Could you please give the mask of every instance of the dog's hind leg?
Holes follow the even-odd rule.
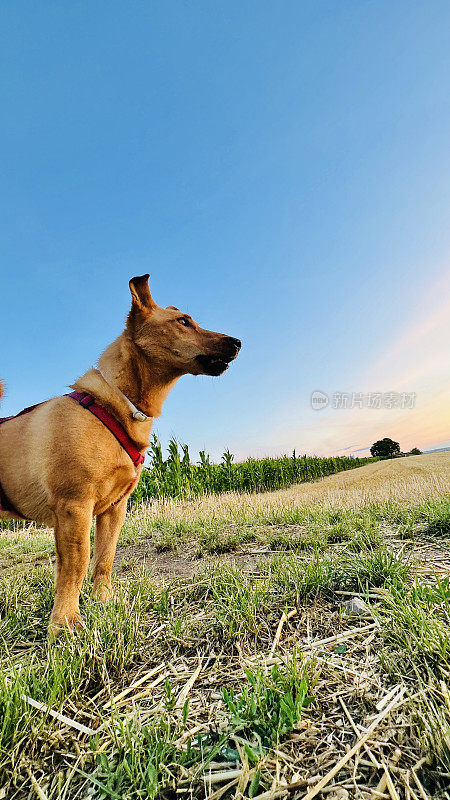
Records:
[[[49,635],[54,637],[64,625],[70,629],[81,624],[81,619],[79,607],[79,597],[83,581],[88,571],[90,551],[90,530],[92,522],[92,508],[72,503],[68,503],[58,507],[55,511],[57,522],[55,527],[56,561],[57,572],[56,576],[55,599],[49,626]]]
[[[102,601],[108,601],[112,595],[111,576],[117,542],[127,509],[127,497],[118,503],[112,506],[102,514],[97,516],[94,548],[93,569],[93,596]]]

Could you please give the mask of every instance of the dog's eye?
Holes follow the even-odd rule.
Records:
[[[179,322],[179,323],[187,327],[190,327],[191,324],[189,320],[185,317],[181,317],[176,320]]]

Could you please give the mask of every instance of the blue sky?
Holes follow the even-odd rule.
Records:
[[[128,278],[149,271],[154,299],[186,310],[203,325],[243,339],[240,358],[221,379],[184,377],[171,395],[155,428],[164,441],[171,435],[218,456],[226,446],[239,456],[296,450],[316,453],[361,452],[379,436],[391,435],[405,446],[438,447],[450,443],[448,408],[449,289],[450,78],[450,5],[445,2],[226,2],[64,2],[39,4],[19,1],[1,6],[3,207],[0,217],[2,325],[0,372],[8,391],[2,405],[4,415],[63,391],[94,362],[103,348],[120,332],[129,305]],[[326,392],[410,391],[417,394],[414,410],[311,410],[310,395],[316,388]]]

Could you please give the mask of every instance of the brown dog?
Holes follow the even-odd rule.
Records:
[[[54,635],[63,624],[71,628],[80,621],[79,594],[88,569],[90,554],[90,530],[94,515],[96,520],[93,566],[93,593],[103,602],[111,596],[111,574],[118,536],[126,513],[127,499],[139,476],[140,469],[135,467],[130,457],[106,426],[70,397],[62,396],[43,403],[27,414],[12,419],[0,426],[0,482],[5,494],[23,517],[54,528],[56,547],[56,577],[55,598],[49,629]],[[99,404],[116,418],[141,453],[148,447],[153,418],[159,416],[165,398],[180,376],[187,373],[194,374],[220,375],[237,355],[242,343],[232,337],[202,329],[186,314],[173,307],[161,308],[152,300],[148,284],[148,274],[129,281],[132,303],[124,331],[100,356],[97,369],[89,369],[71,388],[91,394]],[[0,519],[15,516],[9,512],[0,512]]]

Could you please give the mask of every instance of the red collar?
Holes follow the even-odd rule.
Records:
[[[132,460],[136,468],[144,463],[144,457],[135,445],[119,421],[105,409],[95,401],[94,397],[87,393],[74,391],[67,395],[75,400],[82,406],[87,409],[103,423],[112,433]]]

